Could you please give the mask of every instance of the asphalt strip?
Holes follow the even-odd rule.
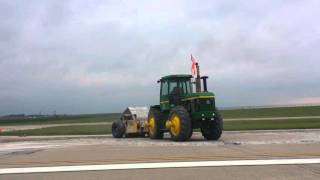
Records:
[[[257,160],[237,160],[215,161],[199,161],[177,162],[169,162],[147,163],[140,163],[118,164],[92,165],[67,166],[38,167],[14,168],[6,168],[0,169],[0,174],[15,174],[38,173],[61,172],[93,171],[119,170],[142,169],[149,169],[172,168],[178,168],[201,167],[215,167],[238,166],[254,166],[273,165],[277,165],[316,164],[320,164],[320,158],[314,158],[310,159],[279,159]]]

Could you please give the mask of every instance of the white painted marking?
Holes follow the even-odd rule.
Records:
[[[260,160],[237,160],[215,161],[201,161],[179,162],[168,162],[146,163],[141,163],[119,164],[93,165],[66,166],[44,167],[38,167],[16,168],[8,168],[0,169],[0,174],[10,174],[33,173],[37,173],[60,172],[68,172],[83,171],[116,170],[142,169],[177,168],[200,167],[210,167],[233,166],[251,166],[274,165],[281,165],[304,164],[320,164],[320,158],[314,158],[312,159],[282,159]]]

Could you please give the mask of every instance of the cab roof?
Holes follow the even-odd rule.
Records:
[[[188,79],[192,78],[192,75],[188,74],[178,74],[174,75],[168,75],[161,78],[160,81],[169,79],[184,78]]]

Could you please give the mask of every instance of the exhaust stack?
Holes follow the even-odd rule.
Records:
[[[197,62],[196,64],[197,76],[195,80],[196,88],[196,92],[201,92],[201,83],[200,72],[200,68]]]

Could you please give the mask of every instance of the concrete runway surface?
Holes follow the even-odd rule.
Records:
[[[226,162],[237,160],[267,160],[304,159],[320,159],[320,130],[276,130],[274,131],[256,131],[234,132],[225,132],[219,141],[205,141],[199,133],[194,133],[191,141],[187,142],[173,142],[169,140],[168,136],[163,140],[151,140],[147,138],[113,139],[110,135],[102,136],[81,136],[47,137],[0,137],[1,148],[0,151],[0,169],[12,168],[78,166],[148,163],[159,163],[182,162],[194,163],[206,161],[215,162],[219,161]],[[0,175],[0,179],[83,179],[204,179],[320,179],[320,163],[313,164],[300,164],[245,166],[188,167],[172,168],[136,169],[90,171],[61,172],[18,174],[4,174]]]

